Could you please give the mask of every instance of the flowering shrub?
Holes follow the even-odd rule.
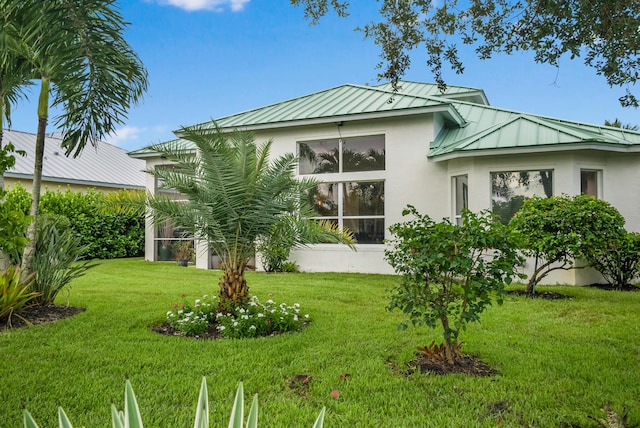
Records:
[[[296,303],[292,307],[283,303],[278,304],[269,299],[264,303],[260,302],[256,296],[251,297],[246,307],[235,308],[227,311],[217,311],[219,306],[217,297],[210,297],[205,295],[201,299],[197,299],[193,305],[187,303],[175,304],[173,310],[167,312],[167,321],[173,327],[181,331],[188,336],[194,336],[204,333],[213,325],[224,338],[240,338],[259,337],[299,330],[310,320],[309,315],[300,313],[300,305]]]

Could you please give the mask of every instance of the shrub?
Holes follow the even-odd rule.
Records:
[[[292,261],[287,261],[282,264],[281,271],[284,272],[291,273],[295,273],[299,272],[299,267],[296,262]]]
[[[586,195],[571,197],[565,195],[547,198],[535,197],[524,201],[523,206],[510,221],[509,225],[521,234],[522,239],[521,243],[524,254],[535,259],[534,271],[529,279],[526,289],[527,293],[535,294],[535,286],[552,271],[560,269],[566,270],[574,268],[576,258],[588,260],[607,247],[607,242],[620,239],[624,233],[624,219],[616,209],[605,201]]]
[[[588,263],[602,274],[607,283],[615,287],[623,288],[631,284],[638,278],[640,265],[640,233],[635,233],[627,232],[621,238],[608,240],[605,247],[599,248],[587,255]]]
[[[20,311],[35,305],[34,300],[41,294],[31,290],[33,279],[32,275],[27,276],[24,280],[21,280],[21,272],[19,266],[15,265],[10,267],[0,274],[0,319],[7,319],[10,326],[12,316],[14,315],[21,319],[28,324],[28,321],[20,315]]]
[[[385,253],[386,259],[401,277],[399,285],[393,290],[390,299],[389,310],[399,309],[409,316],[409,320],[401,325],[405,329],[410,321],[414,325],[426,325],[434,329],[438,323],[442,326],[446,359],[451,364],[455,363],[458,335],[467,323],[479,321],[479,315],[491,304],[494,296],[501,305],[504,283],[509,283],[517,276],[516,267],[523,262],[516,249],[515,236],[511,229],[499,222],[495,216],[487,212],[475,214],[465,209],[462,214],[463,224],[459,227],[446,220],[436,224],[429,216],[419,214],[413,206],[407,206],[402,215],[412,215],[416,219],[392,225],[389,230],[396,237],[388,243],[392,245]]]
[[[82,276],[93,265],[85,261],[80,261],[83,257],[87,247],[81,244],[81,240],[69,227],[69,220],[65,217],[46,214],[39,217],[36,239],[36,251],[32,266],[34,275],[33,289],[41,294],[35,300],[41,305],[52,304],[56,296],[75,278]]]
[[[125,380],[124,411],[118,411],[113,402],[111,406],[112,424],[113,428],[143,428],[143,423],[139,407],[130,380]],[[257,393],[253,398],[251,407],[248,414],[246,425],[244,425],[244,396],[243,383],[239,382],[234,401],[228,426],[230,428],[258,428],[258,408]],[[208,395],[206,383],[206,378],[203,377],[196,407],[194,428],[209,428],[209,412]],[[58,419],[60,428],[73,428],[70,421],[63,409],[58,407]],[[23,413],[24,428],[38,428],[37,424],[26,408]],[[325,409],[323,407],[312,428],[322,428],[324,420]]]
[[[310,320],[308,314],[301,315],[299,303],[289,306],[283,303],[277,304],[271,300],[261,303],[255,295],[251,297],[246,308],[230,308],[226,310],[220,310],[218,298],[204,295],[201,299],[197,299],[193,305],[186,302],[180,304],[176,303],[166,315],[167,321],[171,326],[181,331],[188,336],[195,336],[205,333],[213,323],[221,335],[226,338],[241,338],[260,337],[300,330]]]
[[[6,193],[0,189],[0,252],[5,253],[11,263],[16,263],[19,254],[26,244],[25,231],[31,219],[22,208],[21,204],[12,198],[4,199]]]

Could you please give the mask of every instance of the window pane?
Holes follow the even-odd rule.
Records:
[[[385,142],[384,135],[378,135],[376,136],[350,138],[343,140],[343,147],[342,151],[343,157],[343,172],[385,170]]]
[[[540,171],[518,171],[491,173],[492,195],[492,212],[500,216],[502,222],[506,224],[521,207],[524,200],[533,196],[549,197],[553,195],[552,170],[544,170]]]
[[[378,244],[383,243],[384,235],[384,219],[380,218],[366,219],[349,219],[345,218],[343,224],[345,229],[348,229],[352,231],[358,244]]]
[[[377,182],[356,182],[344,183],[343,204],[343,216],[359,216],[384,215],[384,181]]]
[[[322,183],[309,190],[307,194],[307,199],[309,204],[318,216],[327,216],[331,217],[333,216],[338,217],[338,188],[339,184],[329,183]]]
[[[594,170],[581,170],[581,194],[585,194],[591,196],[597,197],[597,178],[598,172]]]
[[[460,176],[453,177],[454,193],[454,215],[456,222],[456,224],[461,225],[461,218],[462,210],[468,208],[468,175],[462,175]]]
[[[338,140],[324,140],[312,142],[299,143],[298,148],[298,153],[300,158],[299,167],[299,173],[304,174],[339,173],[339,144]]]

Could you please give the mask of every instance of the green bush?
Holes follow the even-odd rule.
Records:
[[[434,329],[439,323],[444,331],[444,352],[448,363],[455,363],[458,335],[468,322],[478,322],[480,314],[491,304],[494,296],[501,305],[504,283],[510,283],[517,275],[516,270],[523,260],[517,253],[516,237],[511,229],[498,221],[496,216],[486,211],[476,214],[464,209],[462,216],[463,224],[459,227],[446,220],[437,224],[428,216],[419,214],[412,205],[403,211],[403,216],[412,215],[414,220],[392,225],[389,229],[395,238],[389,242],[392,247],[385,251],[386,258],[397,273],[401,275],[400,283],[391,292],[389,310],[399,309],[409,316],[409,320],[400,326],[406,328],[409,322],[415,325],[426,325]]]
[[[529,279],[526,290],[530,294],[535,293],[535,286],[552,271],[560,269],[566,270],[574,268],[576,259],[591,260],[595,259],[595,255],[606,249],[609,242],[621,239],[624,234],[624,219],[616,209],[605,201],[585,195],[570,197],[565,195],[546,198],[536,197],[525,200],[522,207],[508,224],[521,234],[521,243],[524,254],[535,259],[534,271]]]
[[[19,254],[26,244],[25,231],[31,219],[24,210],[22,205],[22,201],[16,199],[13,194],[8,194],[0,189],[0,251],[6,254],[12,263],[16,262]],[[6,199],[2,200],[6,195]]]
[[[36,299],[38,304],[45,305],[52,304],[56,296],[75,278],[82,276],[92,265],[86,261],[80,261],[86,252],[86,246],[82,245],[81,240],[69,227],[69,221],[66,217],[44,214],[39,217],[36,238],[36,250],[32,267],[35,274],[32,288],[40,294]]]
[[[80,237],[81,245],[88,247],[85,253],[85,258],[100,258],[105,259],[112,258],[141,256],[144,252],[144,213],[142,208],[125,210],[118,208],[123,205],[135,206],[135,201],[139,200],[139,192],[122,190],[118,192],[108,194],[89,189],[84,193],[68,190],[61,192],[46,191],[42,196],[40,205],[41,213],[61,215],[69,219],[71,228],[76,236]],[[25,215],[29,212],[31,196],[22,186],[16,185],[8,192],[6,201],[12,209],[21,210]]]
[[[218,297],[204,296],[191,304],[187,302],[174,304],[172,310],[167,312],[166,317],[168,323],[188,336],[195,336],[205,333],[213,323],[222,337],[229,338],[238,338],[261,337],[298,330],[310,321],[308,314],[301,314],[300,305],[296,304],[290,306],[283,303],[277,304],[271,300],[261,303],[255,295],[251,297],[246,308],[231,308],[221,311]]]
[[[606,242],[606,246],[598,249],[587,255],[589,264],[601,273],[607,283],[615,287],[623,288],[630,285],[638,279],[640,266],[640,233],[627,232],[618,239],[611,239]]]
[[[143,428],[143,423],[139,407],[130,380],[125,381],[124,410],[119,411],[112,402],[111,406],[112,428]],[[257,393],[254,397],[247,418],[246,425],[244,425],[244,396],[243,383],[239,382],[234,401],[228,426],[230,428],[258,428],[258,408]],[[206,379],[203,377],[196,407],[194,428],[209,428],[209,409]],[[60,406],[58,412],[59,428],[72,428],[71,422]],[[26,408],[23,413],[24,428],[38,428],[37,424]],[[322,428],[324,420],[325,409],[323,407],[312,428]]]
[[[31,290],[33,280],[33,276],[29,276],[25,279],[21,281],[21,272],[19,266],[15,265],[0,273],[0,320],[6,320],[11,324],[11,317],[15,315],[27,323],[29,322],[20,315],[20,311],[35,305],[34,300],[41,294]]]

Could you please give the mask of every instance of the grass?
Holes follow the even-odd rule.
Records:
[[[165,313],[183,292],[193,299],[216,291],[219,272],[183,268],[170,264],[129,259],[105,261],[72,283],[69,304],[87,308],[86,312],[59,322],[0,333],[0,420],[5,428],[22,427],[21,410],[24,404],[43,427],[56,427],[56,406],[60,402],[75,426],[110,427],[109,405],[112,400],[122,408],[125,377],[131,378],[146,427],[191,427],[201,378],[207,376],[212,427],[226,426],[238,380],[243,380],[247,402],[253,394],[259,393],[261,427],[310,427],[322,406],[327,406],[326,427],[600,427],[593,417],[604,418],[601,407],[610,402],[616,413],[629,412],[629,422],[640,424],[640,292],[615,292],[575,287],[552,287],[574,299],[555,301],[534,300],[521,297],[507,297],[503,306],[492,306],[482,317],[482,324],[473,324],[462,335],[466,352],[476,354],[501,373],[491,378],[403,374],[406,363],[414,356],[415,348],[437,338],[440,332],[422,328],[400,331],[396,328],[403,314],[386,312],[387,291],[398,280],[392,276],[351,274],[247,274],[251,291],[262,300],[301,304],[314,320],[303,332],[261,339],[203,341],[154,334],[149,327],[163,321]],[[299,373],[313,376],[307,386],[290,389],[290,380]],[[329,392],[340,390],[340,398],[334,401]]]

